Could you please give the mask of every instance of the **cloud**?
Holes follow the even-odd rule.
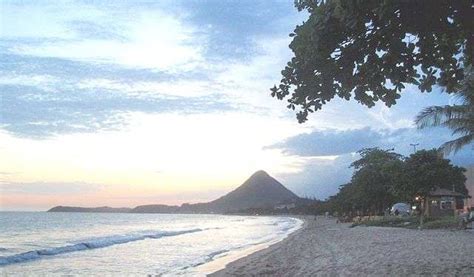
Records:
[[[132,112],[155,113],[166,113],[178,111],[184,114],[201,113],[207,113],[224,110],[228,111],[233,109],[228,102],[219,95],[211,95],[200,97],[170,97],[142,95],[131,96],[116,90],[99,89],[101,90],[70,88],[65,87],[53,91],[43,90],[37,87],[20,85],[0,85],[0,96],[2,100],[0,126],[14,135],[23,137],[42,138],[58,134],[83,132],[93,132],[103,130],[114,130],[123,128],[127,123],[127,114]]]
[[[15,174],[17,172],[2,171],[0,171],[0,175],[3,176],[7,176]]]
[[[291,3],[271,4],[273,12],[267,10],[269,4],[249,2],[249,6],[225,3],[172,2],[131,4],[124,3],[99,3],[91,4],[71,2],[37,5],[33,3],[10,3],[4,6],[13,16],[7,16],[4,22],[12,22],[18,32],[11,30],[1,36],[0,45],[2,60],[0,67],[0,95],[2,99],[0,127],[17,137],[42,138],[58,134],[80,133],[123,129],[128,123],[127,115],[131,112],[152,113],[216,113],[235,110],[256,114],[270,114],[268,90],[274,80],[268,76],[277,76],[280,65],[284,63],[289,52],[287,35],[295,25],[290,21],[301,16],[293,8]],[[277,14],[281,16],[271,24],[267,21]],[[274,42],[277,35],[285,38]],[[274,107],[281,103],[270,101]],[[269,68],[276,74],[268,74]]]
[[[16,41],[7,48],[9,53],[42,57],[53,57],[88,62],[110,64],[118,64],[130,67],[164,69],[168,71],[188,69],[202,60],[202,50],[205,44],[205,37],[196,34],[197,27],[184,24],[177,14],[163,12],[163,8],[155,7],[151,10],[144,7],[131,13],[126,12],[127,7],[119,5],[114,6],[88,5],[70,2],[57,5],[48,3],[42,6],[32,5],[5,5],[5,9],[16,16],[7,15],[3,20],[5,25],[14,26],[12,31],[7,32],[4,36],[9,39]],[[20,38],[47,38],[26,43]],[[28,30],[46,29],[37,33]],[[24,22],[18,22],[17,18],[22,18]],[[29,10],[29,15],[25,14],[24,10]]]
[[[301,134],[290,138],[283,142],[267,147],[268,148],[281,148],[286,153],[291,155],[308,156],[322,156],[339,155],[358,151],[363,148],[370,147],[374,145],[379,144],[382,140],[383,135],[367,127],[362,129],[350,130],[343,131],[333,130],[316,131],[306,134]]]
[[[175,81],[179,79],[190,79],[203,78],[204,76],[198,72],[171,73],[163,71],[138,68],[129,68],[117,65],[105,65],[78,61],[74,61],[62,58],[40,57],[7,53],[2,54],[2,62],[0,65],[1,76],[14,74],[19,75],[44,75],[53,76],[66,83],[77,82],[86,79],[112,79],[118,81],[129,83],[139,81]]]
[[[282,142],[266,147],[268,149],[280,149],[285,153],[289,155],[308,156],[326,156],[346,154],[356,152],[362,148],[377,147],[388,149],[394,148],[395,151],[405,155],[412,153],[413,149],[410,144],[415,143],[419,143],[418,149],[427,149],[438,148],[442,143],[455,138],[451,136],[450,131],[442,128],[431,128],[420,130],[413,128],[404,128],[392,130],[388,129],[376,130],[366,126],[365,128],[340,131],[341,130],[316,130],[310,133],[300,134],[289,138]],[[456,160],[457,156],[462,156],[464,161],[468,162],[467,153],[473,152],[470,146],[466,146],[463,151],[449,157]],[[474,163],[474,157],[469,161]]]
[[[79,37],[85,37],[90,39],[101,40],[111,40],[120,41],[124,42],[127,41],[127,37],[121,34],[120,25],[103,24],[99,24],[94,22],[82,19],[77,20],[72,20],[67,22],[66,26]]]
[[[101,185],[83,182],[4,182],[0,184],[0,192],[5,196],[11,194],[17,194],[40,195],[70,195],[86,193],[93,193],[101,191],[105,187]]]
[[[258,46],[260,39],[266,43],[270,47],[274,46],[272,39],[273,37],[288,38],[288,34],[293,30],[296,24],[307,18],[307,14],[303,12],[298,13],[294,7],[293,3],[289,1],[274,2],[260,1],[175,1],[178,8],[190,11],[184,21],[190,24],[200,26],[204,30],[208,41],[204,52],[207,58],[211,60],[223,59],[234,62],[247,62],[263,52]],[[284,49],[289,49],[286,44]],[[273,35],[270,39],[268,34]]]
[[[276,121],[282,118],[294,118],[294,113],[286,109],[285,103],[269,97],[269,88],[280,79],[280,69],[291,56],[287,45],[292,40],[288,36],[296,24],[308,16],[304,13],[298,13],[291,2],[272,3],[249,1],[244,5],[239,2],[166,1],[157,3],[147,2],[136,3],[116,2],[94,3],[66,2],[47,2],[40,4],[24,2],[4,4],[5,22],[14,27],[3,33],[0,42],[2,61],[0,65],[0,80],[2,95],[20,90],[17,96],[3,96],[13,106],[25,105],[21,115],[13,116],[10,108],[1,107],[9,117],[2,123],[14,134],[24,135],[21,130],[31,129],[34,136],[44,125],[44,133],[90,132],[97,130],[127,126],[125,113],[138,111],[146,113],[199,111],[206,112],[218,112],[226,108],[234,108],[242,112],[275,117]],[[413,103],[426,103],[426,98],[416,98],[419,93],[412,93],[404,96],[398,105],[389,110],[379,107],[369,110],[356,103],[336,100],[328,104],[322,112],[313,115],[306,127],[345,129],[372,126],[395,129],[408,126],[415,113],[399,107]],[[37,101],[53,91],[58,101]],[[127,108],[126,101],[131,101]]]

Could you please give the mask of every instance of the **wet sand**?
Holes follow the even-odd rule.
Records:
[[[349,224],[336,224],[335,219],[313,218],[306,218],[304,226],[284,240],[267,248],[230,263],[223,269],[209,276],[336,276],[427,275],[458,276],[474,276],[474,230],[459,231],[439,230],[412,230],[400,228],[370,227],[361,227],[349,228]]]

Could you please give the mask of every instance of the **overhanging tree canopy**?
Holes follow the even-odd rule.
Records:
[[[467,65],[472,64],[474,40],[473,34],[474,15],[470,0],[455,1],[441,0],[401,0],[397,1],[365,0],[300,0],[295,2],[297,9],[309,11],[309,19],[295,29],[290,47],[295,55],[282,72],[283,77],[279,85],[272,88],[271,95],[281,100],[288,97],[288,108],[298,110],[297,117],[300,123],[306,121],[309,113],[320,109],[325,104],[336,96],[348,100],[353,98],[362,104],[371,107],[378,101],[382,101],[388,106],[395,104],[400,95],[401,90],[408,84],[417,85],[422,92],[431,91],[433,85],[441,85],[449,93],[457,91]]]

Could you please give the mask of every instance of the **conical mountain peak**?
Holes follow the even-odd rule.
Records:
[[[262,170],[259,170],[257,171],[251,175],[251,177],[258,176],[263,176],[268,177],[266,176],[270,177],[270,176],[266,171]]]
[[[268,173],[263,170],[258,170],[260,171],[257,171],[250,176],[244,184],[249,182],[252,181],[261,182],[266,180],[267,178],[268,180],[272,179],[274,180]]]
[[[240,186],[234,190],[218,199],[211,202],[214,205],[220,210],[227,211],[232,211],[241,210],[249,208],[270,207],[283,203],[289,203],[297,200],[300,198],[263,170],[259,170],[253,174]]]

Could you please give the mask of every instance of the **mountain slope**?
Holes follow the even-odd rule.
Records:
[[[105,206],[101,207],[83,207],[63,206],[57,206],[52,208],[47,212],[83,212],[88,213],[86,212],[93,213],[126,213],[130,212],[131,208],[114,208]]]
[[[286,188],[279,182],[264,171],[257,171],[239,187],[227,194],[215,200],[208,203],[210,209],[219,212],[229,212],[243,210],[253,208],[271,207],[280,204],[296,202],[299,198],[298,196]]]
[[[159,204],[153,204],[151,205],[141,205],[134,208],[129,212],[134,213],[179,213],[180,211],[180,207],[178,206],[171,206]]]

